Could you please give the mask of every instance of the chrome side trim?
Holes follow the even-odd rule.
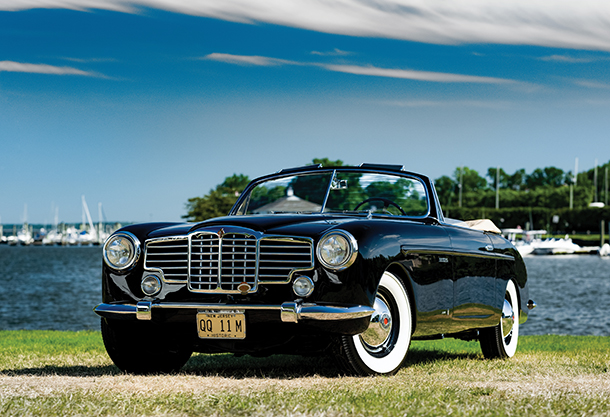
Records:
[[[236,304],[181,303],[140,301],[136,305],[130,304],[112,304],[102,303],[94,308],[95,313],[103,317],[112,318],[134,318],[140,320],[152,320],[152,309],[171,309],[216,310],[236,309],[241,310],[272,310],[279,311],[282,322],[297,323],[308,320],[329,321],[337,321],[369,317],[376,311],[371,307],[359,305],[346,307],[338,306],[319,305],[314,303],[285,302],[280,305]]]
[[[503,254],[500,253],[469,251],[470,252],[453,250],[429,249],[411,249],[402,244],[401,249],[402,255],[422,254],[429,255],[460,256],[495,259],[510,260],[516,259],[511,255]]]

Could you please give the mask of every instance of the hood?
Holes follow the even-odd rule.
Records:
[[[149,234],[149,237],[156,237],[186,234],[214,226],[234,226],[241,227],[267,234],[312,237],[317,236],[332,228],[347,222],[355,220],[354,217],[341,216],[315,215],[273,214],[275,215],[263,215],[229,216],[211,219],[195,224],[191,223],[185,224],[173,225],[155,230]]]

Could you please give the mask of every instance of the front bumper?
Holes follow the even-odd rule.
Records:
[[[141,301],[136,304],[114,304],[102,303],[94,308],[95,313],[106,318],[152,320],[152,310],[163,309],[209,311],[260,310],[277,311],[282,322],[297,323],[310,320],[315,321],[337,321],[366,318],[372,315],[375,310],[371,307],[359,305],[346,307],[340,306],[319,305],[313,303],[291,302],[285,302],[280,305],[234,304],[175,303],[171,302],[161,302]]]

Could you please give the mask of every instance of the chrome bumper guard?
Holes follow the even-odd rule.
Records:
[[[152,309],[188,309],[212,311],[243,310],[274,310],[279,311],[282,322],[295,323],[308,320],[335,321],[370,317],[375,310],[371,307],[358,305],[349,307],[320,305],[312,303],[286,302],[279,305],[233,304],[211,304],[158,302],[142,301],[135,304],[112,304],[102,303],[94,308],[95,313],[105,318],[120,318],[133,315],[137,320],[152,320]]]

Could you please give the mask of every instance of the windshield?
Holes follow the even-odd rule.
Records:
[[[418,217],[425,216],[428,212],[428,201],[424,185],[418,179],[389,174],[345,171],[332,171],[320,173],[305,173],[268,180],[257,184],[244,199],[237,211],[237,215],[252,214],[313,213],[366,213]]]

